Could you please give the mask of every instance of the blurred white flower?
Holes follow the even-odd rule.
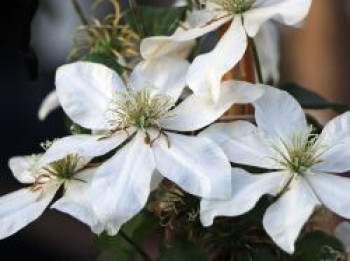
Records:
[[[75,155],[70,155],[60,160],[41,166],[38,163],[43,155],[14,157],[10,159],[9,165],[14,175],[19,182],[30,185],[30,186],[0,197],[0,239],[10,236],[38,218],[44,211],[53,199],[60,186],[64,186],[64,195],[51,206],[51,207],[66,213],[89,225],[95,233],[100,233],[102,228],[92,210],[90,192],[90,184],[95,169],[87,166],[90,160],[85,160]]]
[[[224,149],[230,161],[240,164],[266,169],[267,174],[253,175],[238,169],[232,169],[232,179],[233,193],[230,201],[208,200],[203,200],[201,204],[201,220],[204,225],[211,225],[215,216],[235,216],[243,214],[252,209],[261,196],[265,194],[270,194],[278,197],[277,201],[268,208],[263,219],[264,228],[271,237],[281,248],[290,253],[294,252],[294,243],[304,225],[317,206],[323,205],[337,214],[346,218],[350,218],[350,179],[330,174],[331,173],[342,173],[350,170],[350,113],[346,113],[336,118],[327,124],[319,136],[312,134],[300,105],[287,93],[270,87],[266,87],[265,95],[254,103],[256,120],[258,127],[248,122],[240,121],[227,124],[216,124],[205,130],[200,136],[208,137],[215,141]]]
[[[227,23],[232,21],[227,31],[219,41],[214,49],[209,53],[197,56],[190,67],[187,77],[187,81],[191,89],[196,93],[200,93],[204,90],[210,90],[214,101],[217,101],[220,94],[220,83],[223,75],[235,66],[245,53],[247,46],[247,36],[252,37],[256,36],[261,26],[267,21],[271,19],[289,25],[297,25],[305,18],[309,10],[311,4],[311,0],[208,0],[203,4],[205,9],[195,10],[189,14],[188,21],[191,27],[181,32],[176,32],[171,36],[157,36],[144,39],[141,44],[141,54],[145,57],[174,45],[195,39],[217,29]]]
[[[343,245],[348,258],[346,259],[349,261],[350,261],[350,223],[348,222],[341,222],[336,228],[335,233],[336,237],[340,240]]]
[[[141,62],[131,75],[127,86],[115,72],[100,64],[80,62],[64,66],[58,69],[56,79],[57,90],[63,109],[72,120],[82,126],[93,130],[108,131],[108,135],[103,136],[93,135],[77,135],[64,138],[54,144],[47,152],[41,164],[54,161],[64,156],[69,152],[88,157],[99,156],[119,147],[119,150],[97,170],[92,186],[92,194],[95,210],[108,233],[112,235],[117,233],[121,225],[138,213],[145,205],[151,189],[151,183],[156,170],[188,192],[202,197],[219,198],[229,198],[231,191],[230,165],[225,155],[218,145],[206,138],[190,137],[179,133],[197,130],[210,124],[222,115],[234,102],[245,103],[251,102],[262,96],[262,89],[243,82],[227,82],[222,84],[222,94],[217,104],[212,103],[208,96],[191,95],[177,106],[174,105],[185,85],[185,75],[189,65],[187,61],[171,58],[164,58]]]

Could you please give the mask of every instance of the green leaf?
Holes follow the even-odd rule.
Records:
[[[340,114],[350,110],[350,106],[345,104],[338,103],[327,101],[325,98],[318,94],[310,90],[304,88],[296,84],[289,83],[291,84],[282,85],[281,89],[286,91],[292,95],[301,105],[303,108],[308,109],[332,109],[335,111]]]
[[[118,73],[120,75],[124,73],[125,68],[120,65],[115,58],[109,55],[100,53],[93,53],[86,55],[83,59],[83,61],[87,61],[97,63],[102,64],[112,69]]]
[[[125,14],[126,23],[130,25],[134,31],[138,32],[141,38],[152,36],[163,35],[169,35],[173,33],[177,28],[181,20],[185,15],[186,8],[184,7],[160,8],[158,7],[138,6],[132,10],[130,10]]]
[[[335,238],[328,235],[323,232],[319,231],[315,231],[307,234],[299,240],[296,244],[296,249],[295,254],[291,257],[290,261],[318,261],[322,260],[333,261],[345,260],[344,256],[343,248],[340,242]]]
[[[95,241],[100,250],[100,255],[99,260],[107,261],[111,260],[124,261],[135,261],[136,249],[129,243],[119,234],[113,237],[103,234],[95,238]],[[145,241],[146,237],[149,236],[152,231],[154,231],[158,224],[158,220],[151,215],[150,213],[146,212],[142,212],[136,216],[122,227],[123,232],[130,238],[139,246],[141,247]]]
[[[158,261],[180,261],[178,260],[185,261],[209,261],[209,260],[198,246],[191,242],[185,239],[180,238],[176,238],[174,244],[170,246],[164,246],[162,247]]]

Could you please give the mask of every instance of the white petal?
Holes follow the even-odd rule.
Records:
[[[206,25],[204,25],[188,29],[189,30],[178,30],[171,36],[157,36],[146,38],[142,41],[140,49],[142,57],[146,59],[162,56],[168,54],[174,54],[176,50],[183,48],[185,47],[180,44],[186,44],[191,45],[193,44],[193,40],[210,32],[215,30],[224,24],[232,19],[232,17],[228,16],[221,18],[223,14],[220,14],[213,12],[210,16],[205,19],[209,19]]]
[[[151,183],[151,191],[153,191],[157,189],[159,185],[164,179],[164,178],[158,170],[155,170],[152,176]]]
[[[76,123],[86,128],[98,130],[109,129],[110,126],[106,117],[106,112],[115,92],[118,91],[125,91],[125,87],[123,82],[116,72],[109,68],[101,64],[86,62],[78,62],[66,65],[59,68],[56,74],[56,86],[58,95],[63,108],[66,114]]]
[[[348,257],[350,256],[350,223],[348,222],[342,222],[336,227],[335,234],[337,238],[341,241],[344,247]],[[349,261],[349,259],[347,260]]]
[[[329,122],[324,128],[318,140],[319,146],[324,152],[322,155],[322,162],[314,166],[314,170],[323,172],[340,173],[345,172],[350,170],[350,129],[350,111],[337,117]]]
[[[234,168],[236,169],[232,169],[232,194],[230,200],[218,200],[202,199],[201,203],[200,214],[201,221],[204,226],[211,226],[215,217],[220,216],[236,216],[241,215],[251,210],[262,196],[266,194],[277,195],[285,185],[289,177],[288,173],[278,172],[255,175],[249,173],[241,169]]]
[[[270,145],[258,130],[256,126],[246,121],[237,121],[232,123],[222,123],[214,124],[199,134],[202,136],[207,137],[214,141],[223,149],[229,160],[235,163],[269,169],[278,169],[278,167],[272,159],[277,157],[276,152],[271,149]]]
[[[220,96],[220,92],[221,80],[224,74],[226,73],[236,65],[243,56],[247,47],[247,37],[243,27],[241,17],[237,16],[233,21],[227,31],[220,40],[214,49],[214,50],[209,53],[197,56],[191,65],[187,77],[187,82],[190,88],[197,94],[209,91],[212,95],[214,101],[217,101]]]
[[[231,189],[231,169],[227,158],[221,149],[213,142],[206,138],[194,137],[190,137],[178,134],[167,133],[170,143],[169,149],[166,138],[162,137],[156,141],[152,148],[154,155],[158,171],[164,176],[175,183],[183,189],[192,194],[202,197],[227,199],[230,195]]]
[[[34,192],[28,188],[19,190],[15,192],[6,195],[0,198],[0,239],[3,239],[7,237],[12,235],[24,227],[38,218],[42,214],[53,198],[59,186],[48,185],[43,192],[41,190]]]
[[[169,40],[166,44],[159,49],[158,43],[161,43],[165,39],[169,38],[165,36],[158,36],[156,37],[146,38],[141,42],[140,49],[141,56],[145,59],[151,59],[158,58],[166,56],[168,57],[172,57],[180,59],[187,59],[190,54],[194,48],[196,44],[195,40],[184,41],[180,42],[172,41]],[[185,31],[181,26],[176,30],[175,34],[179,33],[183,33]]]
[[[191,95],[181,103],[172,111],[173,117],[167,118],[160,122],[160,125],[166,129],[181,131],[191,131],[200,129],[212,123],[220,117],[235,103],[250,103],[261,97],[263,90],[259,85],[254,85],[249,83],[236,81],[226,81],[221,84],[221,92],[218,101],[214,103],[211,96],[207,93],[202,95]]]
[[[56,201],[51,207],[68,214],[76,218],[80,221],[92,227],[96,226],[98,224],[98,220],[92,208],[91,199],[91,181],[94,173],[97,169],[86,169],[75,175],[73,179],[66,183],[65,187],[65,191],[63,197]]]
[[[53,111],[60,107],[60,104],[58,96],[56,91],[52,91],[45,97],[40,106],[38,113],[38,117],[41,121],[45,120],[48,115]]]
[[[85,157],[90,158],[103,155],[114,149],[126,140],[128,136],[126,132],[122,131],[116,133],[111,136],[85,135],[74,135],[65,137],[55,141],[53,145],[43,154],[42,158],[38,161],[38,166],[43,166],[47,164],[61,159],[69,155],[77,155],[81,157]]]
[[[308,13],[311,6],[311,0],[274,0],[270,1],[262,0],[257,0],[252,8],[244,14],[244,25],[247,32],[250,37],[254,37],[263,23],[270,19],[273,19],[284,24],[289,25],[296,25],[303,21],[306,17]]]
[[[263,96],[254,103],[256,120],[258,127],[272,139],[278,142],[281,138],[288,142],[297,134],[304,133],[307,129],[307,124],[305,115],[300,105],[291,95],[284,91],[279,90],[276,88],[265,86],[265,92]]]
[[[163,58],[152,59],[143,61],[136,66],[132,73],[130,77],[130,83],[132,88],[137,89],[141,89],[148,88],[155,93],[161,93],[169,95],[174,101],[177,101],[182,91],[186,84],[186,79],[185,77],[189,67],[189,62],[183,59],[167,57],[161,57]]]
[[[93,180],[92,189],[93,207],[97,214],[99,219],[105,224],[105,228],[110,235],[116,234],[121,226],[139,212],[145,205],[149,195],[152,175],[155,169],[155,165],[151,149],[149,145],[145,144],[145,137],[143,133],[138,133],[131,142],[130,142],[100,167],[98,169]]]
[[[312,175],[308,175],[307,178],[310,182],[314,190],[318,197],[325,206],[331,210],[339,215],[349,219],[350,217],[350,199],[349,195],[350,187],[350,179],[333,175],[317,173]]]
[[[302,178],[295,179],[289,189],[274,203],[267,209],[263,219],[263,224],[266,231],[275,242],[279,246],[285,251],[291,254],[294,252],[294,244],[301,230],[308,219],[313,212],[315,207],[320,204],[320,203],[306,181]]]
[[[41,157],[38,155],[31,155],[29,156],[18,156],[10,158],[8,164],[14,176],[19,182],[27,184],[32,183],[34,183],[35,179],[34,175],[31,172],[31,168],[34,166],[36,157]]]
[[[274,83],[278,83],[280,78],[280,73],[279,69],[280,61],[280,37],[278,29],[276,24],[272,22],[268,22],[263,25],[258,33],[255,38],[257,49],[258,54],[260,59],[260,64],[262,71],[264,81],[273,81]]]

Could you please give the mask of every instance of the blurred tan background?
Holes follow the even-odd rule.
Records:
[[[289,29],[285,29],[282,40],[282,82],[293,81],[322,94],[332,100],[341,102],[350,103],[350,5],[350,1],[346,0],[314,0],[312,6],[309,16],[304,26],[301,30]]]

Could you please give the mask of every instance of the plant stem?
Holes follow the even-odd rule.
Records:
[[[77,14],[78,15],[80,20],[83,25],[88,25],[88,20],[85,15],[83,10],[78,0],[72,0],[72,3],[75,10]]]
[[[253,38],[249,38],[249,43],[252,49],[253,54],[255,62],[255,65],[258,77],[259,83],[264,83],[264,80],[262,74],[262,70],[260,60],[257,49],[256,44]]]
[[[136,251],[142,256],[144,260],[151,261],[152,261],[152,260],[144,250],[140,247],[126,234],[121,230],[120,229],[119,233],[123,239],[129,243],[129,244],[133,246]]]

